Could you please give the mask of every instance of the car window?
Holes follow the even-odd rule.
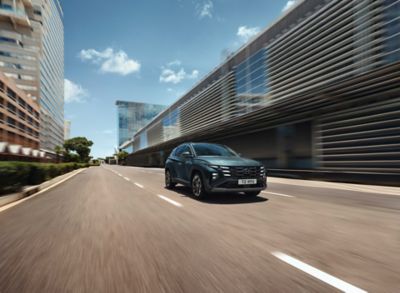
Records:
[[[194,144],[193,147],[195,151],[197,156],[226,156],[230,157],[231,156],[237,156],[237,154],[232,150],[226,147],[221,145],[207,144]]]
[[[190,147],[187,145],[186,144],[183,148],[182,152],[181,153],[181,154],[185,152],[190,152],[188,153],[192,154]]]
[[[181,156],[184,152],[188,152],[192,154],[190,147],[188,145],[184,145],[179,147],[178,148],[175,153],[174,155],[178,157],[182,157]]]
[[[185,145],[181,145],[183,146],[178,146],[175,151],[174,154],[174,156],[179,156],[183,153]]]

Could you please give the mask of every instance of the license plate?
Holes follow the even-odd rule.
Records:
[[[239,185],[246,185],[257,184],[257,179],[239,179],[238,182]]]

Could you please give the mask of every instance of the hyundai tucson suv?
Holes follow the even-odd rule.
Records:
[[[243,158],[231,149],[224,145],[207,143],[185,143],[175,148],[166,161],[165,168],[165,184],[167,188],[172,189],[179,183],[192,188],[193,195],[198,198],[203,198],[207,193],[222,192],[243,192],[249,196],[257,196],[260,192],[266,188],[266,172],[264,166],[260,163],[254,160]]]

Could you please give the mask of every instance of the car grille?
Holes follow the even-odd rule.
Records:
[[[236,178],[240,178],[244,179],[249,178],[258,178],[262,177],[261,167],[232,167],[230,168],[232,177]]]

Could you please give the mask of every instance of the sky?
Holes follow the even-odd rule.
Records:
[[[214,68],[222,63],[228,53],[235,52],[239,47],[275,21],[296,2],[292,0],[128,0],[61,0],[64,13],[65,45],[65,119],[71,120],[71,137],[84,136],[94,142],[91,155],[96,158],[112,155],[117,144],[117,123],[116,100],[124,100],[169,105],[179,98]]]

